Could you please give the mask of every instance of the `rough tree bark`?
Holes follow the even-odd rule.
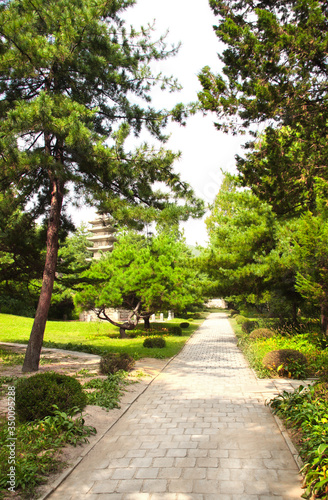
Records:
[[[56,270],[58,251],[58,238],[60,222],[60,217],[63,199],[64,182],[52,178],[52,188],[50,213],[47,232],[47,247],[46,258],[41,291],[34,321],[22,369],[23,372],[38,371],[45,328],[50,305]]]
[[[145,316],[143,317],[144,321],[144,325],[145,329],[150,329],[150,316]]]

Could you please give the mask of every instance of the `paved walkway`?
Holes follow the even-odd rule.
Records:
[[[48,497],[52,500],[283,500],[300,500],[302,493],[298,469],[291,453],[268,407],[264,405],[263,394],[272,396],[276,389],[276,382],[257,380],[236,345],[236,340],[225,313],[211,314],[182,350],[114,426],[105,435],[61,485]]]

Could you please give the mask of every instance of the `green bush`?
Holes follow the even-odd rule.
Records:
[[[259,328],[252,331],[251,332],[249,336],[250,339],[267,338],[275,337],[273,336],[275,335],[273,331],[267,328]]]
[[[100,363],[100,372],[103,374],[114,374],[120,370],[127,371],[131,370],[135,363],[135,360],[129,354],[125,353],[108,353],[101,358]]]
[[[300,455],[305,465],[301,471],[304,478],[303,482],[304,492],[301,498],[312,499],[327,499],[328,485],[327,469],[328,467],[328,445],[327,422],[327,384],[318,384],[305,388],[302,386],[291,393],[285,391],[281,394],[273,399],[269,403],[274,413],[284,420],[288,427],[293,429],[297,437],[297,443]]]
[[[191,324],[187,322],[183,322],[179,324],[180,328],[184,329],[189,327],[190,325]]]
[[[248,333],[249,333],[253,330],[258,326],[258,323],[254,321],[248,320],[247,320],[242,323],[242,328],[243,332]]]
[[[4,314],[8,314],[34,318],[35,314],[35,308],[28,299],[25,303],[24,299],[20,298],[9,297],[7,293],[5,296],[0,296],[0,313]]]
[[[172,325],[174,326],[170,326],[169,331],[170,334],[178,336],[182,336],[182,330],[181,326],[177,325]]]
[[[166,346],[166,342],[164,338],[160,337],[149,337],[145,339],[143,343],[143,346],[149,348],[163,348]]]
[[[306,370],[307,360],[304,354],[296,350],[290,349],[280,349],[282,350],[271,351],[266,354],[263,359],[263,365],[267,368],[276,372],[279,376],[283,377],[296,378],[296,379],[306,377]]]
[[[240,315],[236,315],[238,316],[235,316],[235,321],[236,319],[237,324],[241,324],[249,320],[244,316]]]
[[[60,411],[67,411],[75,407],[82,411],[86,404],[86,394],[83,392],[81,384],[75,379],[69,376],[52,372],[38,373],[28,378],[22,378],[17,381],[16,386],[16,409],[19,420],[25,422],[42,419],[48,416],[53,416],[55,413],[53,405],[56,405]]]

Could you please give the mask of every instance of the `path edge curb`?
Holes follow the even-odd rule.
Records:
[[[277,416],[273,414],[274,419],[278,428],[284,439],[294,459],[294,460],[300,471],[304,465],[304,463],[300,456],[298,451],[297,449],[290,438],[286,427],[282,420]]]

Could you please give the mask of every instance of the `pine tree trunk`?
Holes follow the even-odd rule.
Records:
[[[150,329],[150,316],[146,316],[142,319],[144,319],[144,325],[145,329]]]
[[[22,370],[24,372],[38,371],[45,328],[49,310],[53,288],[58,254],[58,237],[63,196],[64,183],[54,179],[52,183],[53,188],[51,198],[51,203],[50,214],[47,233],[47,247],[46,258],[43,276],[42,286],[37,309],[31,332]]]
[[[120,326],[120,333],[119,338],[127,338],[126,330],[127,329],[122,326]]]

